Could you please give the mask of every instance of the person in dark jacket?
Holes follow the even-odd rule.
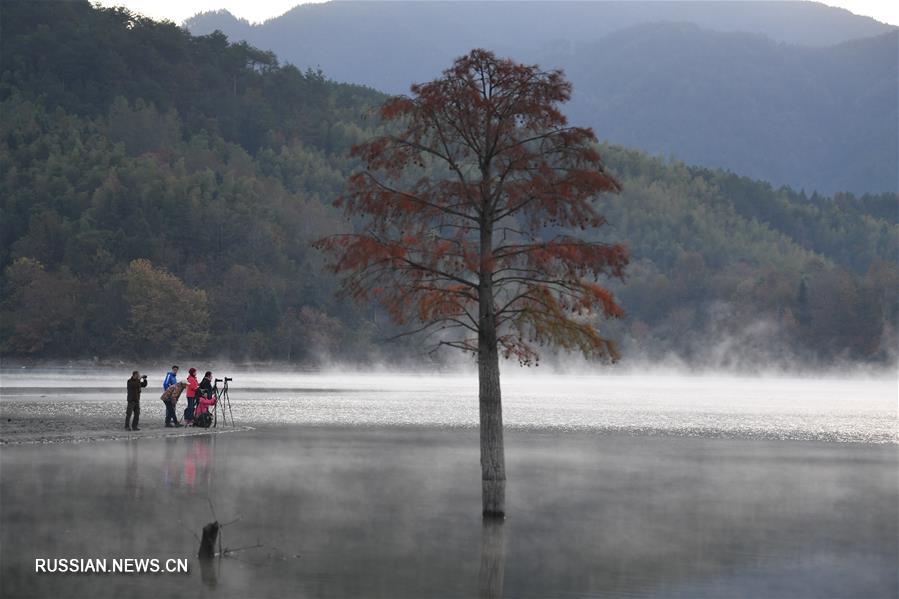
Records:
[[[166,391],[171,386],[177,383],[177,374],[180,368],[176,365],[173,365],[171,370],[166,376],[163,383],[163,390]]]
[[[140,397],[142,388],[147,387],[147,379],[146,375],[140,375],[139,371],[135,370],[127,381],[127,403],[125,425],[125,430],[139,431],[138,425],[140,412]],[[132,420],[132,413],[133,415],[133,423]]]
[[[212,379],[213,375],[211,371],[206,371],[202,380],[199,385],[199,395],[207,397],[205,398],[211,399],[213,395],[213,386]]]

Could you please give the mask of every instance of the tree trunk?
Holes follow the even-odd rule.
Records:
[[[198,552],[198,556],[201,560],[206,559],[212,559],[215,555],[215,544],[218,537],[220,526],[217,521],[215,522],[206,524],[202,530],[202,537],[200,547]]]
[[[493,297],[492,231],[487,227],[483,227],[481,233],[481,262],[479,288],[479,320],[478,345],[480,438],[481,463],[482,471],[482,513],[484,518],[505,518],[505,471],[502,414],[495,308]]]

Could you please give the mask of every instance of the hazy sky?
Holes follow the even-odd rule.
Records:
[[[260,22],[282,14],[297,4],[305,3],[301,0],[99,0],[100,4],[108,6],[123,5],[135,11],[157,19],[167,19],[179,23],[199,12],[224,8],[237,16],[253,22]],[[881,21],[899,26],[899,2],[892,0],[825,0],[824,4],[843,7],[857,14],[869,16]]]

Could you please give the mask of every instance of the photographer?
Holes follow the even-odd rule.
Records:
[[[207,399],[211,399],[213,395],[213,373],[210,371],[206,371],[202,380],[199,385],[199,392],[201,396],[205,396]]]
[[[126,385],[127,389],[127,402],[125,426],[125,430],[136,431],[140,430],[138,426],[140,411],[140,397],[142,388],[147,386],[147,375],[140,375],[139,371],[135,370],[127,381]],[[133,415],[133,423],[132,420],[132,413]]]

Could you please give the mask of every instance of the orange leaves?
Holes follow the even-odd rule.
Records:
[[[417,320],[424,330],[462,329],[463,338],[439,343],[473,352],[478,348],[469,334],[485,324],[496,329],[496,340],[505,355],[527,364],[537,360],[537,345],[552,344],[592,355],[615,359],[614,346],[596,331],[596,317],[621,317],[622,311],[610,293],[595,282],[601,276],[623,278],[629,255],[623,246],[586,242],[571,236],[546,233],[599,227],[606,222],[592,203],[599,194],[619,191],[620,184],[603,168],[592,129],[570,127],[558,106],[571,98],[572,87],[561,71],[550,71],[500,58],[479,48],[458,59],[434,81],[410,86],[410,97],[392,97],[378,111],[388,133],[354,147],[351,153],[363,167],[348,179],[345,192],[336,203],[355,226],[355,234],[321,240],[315,245],[332,259],[331,268],[346,275],[344,290],[357,300],[376,299],[398,323]],[[489,302],[483,304],[481,294],[489,294]]]
[[[390,99],[383,104],[380,109],[380,114],[381,118],[387,121],[394,120],[413,112],[415,107],[414,103],[409,98],[398,96]]]
[[[424,322],[434,321],[441,318],[459,316],[465,313],[465,309],[456,296],[446,293],[444,289],[439,289],[435,288],[421,292],[417,302],[419,321]]]
[[[371,237],[359,235],[338,235],[321,239],[314,242],[313,247],[338,258],[332,265],[334,272],[340,272],[358,270],[364,270],[377,262],[402,260],[405,256],[406,250],[402,245],[394,243],[386,243]]]

